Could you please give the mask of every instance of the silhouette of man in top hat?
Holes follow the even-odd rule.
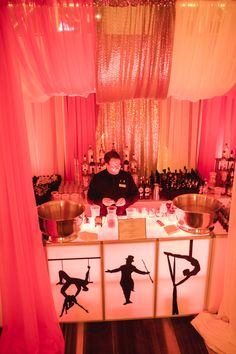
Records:
[[[130,254],[126,259],[126,264],[122,265],[118,268],[117,268],[110,270],[106,270],[106,272],[111,273],[113,273],[121,271],[121,277],[120,284],[122,288],[125,297],[125,301],[124,305],[131,303],[130,299],[131,291],[134,291],[134,282],[132,278],[132,272],[133,272],[144,275],[151,273],[148,271],[142,271],[138,269],[134,266],[132,264],[134,261],[134,257]]]

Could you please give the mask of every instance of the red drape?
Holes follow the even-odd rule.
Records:
[[[89,98],[75,97],[65,97],[65,105],[64,103],[65,111],[65,170],[65,176],[66,180],[70,181],[74,179],[74,159],[77,159],[80,164],[83,159],[83,155],[87,153],[90,144],[95,152],[96,151],[95,142],[95,134],[97,118],[97,106],[95,100],[95,94],[92,94],[87,97]]]
[[[199,148],[198,169],[202,176],[209,178],[209,171],[214,171],[215,167],[215,158],[221,157],[224,145],[226,142],[235,152],[236,146],[236,85],[227,95],[203,101],[202,110],[202,122],[200,134]]]

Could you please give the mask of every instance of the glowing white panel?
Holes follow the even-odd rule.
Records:
[[[161,241],[159,245],[158,268],[157,291],[157,299],[156,316],[184,315],[197,313],[203,310],[204,306],[208,264],[209,243],[209,239],[193,239],[195,240]]]
[[[101,273],[101,264],[100,247],[99,243],[94,245],[87,245],[59,246],[47,247],[48,265],[54,301],[59,320],[63,322],[75,322],[97,320],[102,320],[102,296]],[[57,284],[60,280],[60,274],[62,284]]]
[[[154,287],[153,282],[155,265],[154,267],[155,257],[155,242],[138,242],[134,243],[104,244],[104,270],[118,270],[111,273],[105,272],[104,284],[105,290],[105,316],[106,320],[119,319],[124,319],[153,317],[154,313]],[[144,271],[142,272],[150,271],[150,274],[140,274],[136,272],[137,270]],[[131,302],[127,303],[128,291],[131,290],[129,299]],[[132,278],[134,287],[132,292]],[[126,298],[124,292],[127,291]],[[128,262],[130,258],[132,262]]]

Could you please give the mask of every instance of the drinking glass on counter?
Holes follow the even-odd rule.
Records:
[[[97,205],[94,204],[90,206],[91,216],[91,217],[95,219],[95,217],[100,215],[100,207],[101,206]]]
[[[126,210],[127,219],[128,218],[135,218],[136,214],[136,208],[134,207],[128,207]]]

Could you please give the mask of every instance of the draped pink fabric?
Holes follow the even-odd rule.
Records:
[[[64,342],[56,316],[50,286],[45,256],[38,225],[37,215],[32,187],[32,178],[27,139],[26,127],[24,117],[23,103],[18,67],[14,54],[15,37],[9,24],[7,13],[4,8],[1,8],[0,15],[0,98],[1,102],[0,109],[1,128],[0,133],[0,154],[1,158],[0,191],[1,204],[0,213],[0,233],[1,237],[0,258],[0,278],[3,315],[3,330],[0,340],[0,354],[37,354],[64,354]]]
[[[37,1],[24,6],[18,4],[8,8],[11,18],[11,22],[18,40],[18,45],[15,49],[16,56],[20,63],[20,68],[22,85],[25,98],[34,101],[44,101],[49,97],[55,95],[78,95],[86,97],[95,90],[95,45],[94,10],[92,6],[87,6],[85,1],[78,2],[66,1],[55,5],[50,1]]]
[[[235,88],[233,88],[227,95],[206,100],[203,101],[202,116],[202,121],[199,146],[198,169],[203,176],[207,178],[209,177],[209,172],[215,170],[215,158],[218,158],[222,156],[222,152],[225,142],[235,151],[236,147],[236,99]]]
[[[98,110],[95,99],[96,99],[95,94],[92,94],[87,97],[89,98],[75,97],[65,97],[65,150],[65,164],[66,180],[70,181],[74,179],[74,159],[78,159],[78,162],[81,163],[83,159],[83,155],[88,153],[87,151],[90,144],[95,152],[96,151],[95,142],[95,134],[97,119],[97,110]]]

